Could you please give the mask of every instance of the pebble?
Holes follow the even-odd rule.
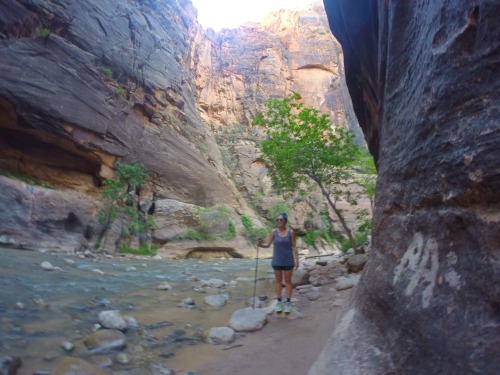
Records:
[[[165,282],[164,282],[160,284],[155,288],[158,290],[162,290],[167,291],[172,289],[172,287],[169,283]]]
[[[61,346],[65,351],[69,352],[73,351],[74,347],[74,346],[71,342],[67,341],[66,341],[62,343]]]
[[[190,309],[194,309],[195,307],[195,301],[191,298],[184,298],[181,303],[176,306],[180,308]]]
[[[98,363],[98,367],[103,368],[108,368],[113,366],[113,362],[111,358],[107,357],[103,357]]]
[[[130,358],[124,353],[119,353],[116,357],[117,362],[121,364],[128,364],[130,362]]]

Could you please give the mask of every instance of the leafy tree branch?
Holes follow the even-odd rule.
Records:
[[[349,183],[355,180],[355,166],[359,163],[361,151],[353,142],[354,134],[349,130],[333,126],[326,114],[320,114],[318,110],[304,106],[298,93],[293,94],[281,100],[271,98],[266,102],[264,111],[258,114],[253,123],[264,128],[266,138],[259,143],[273,184],[277,188],[289,191],[296,191],[300,189],[311,189],[314,185],[318,187],[329,206],[338,218],[341,225],[352,247],[357,251],[357,244],[354,236],[346,221],[344,214],[337,204],[340,199],[345,200],[352,205],[357,205],[356,197],[348,187]]]

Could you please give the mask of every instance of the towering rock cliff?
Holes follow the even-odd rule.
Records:
[[[56,188],[49,190],[1,179],[9,187],[0,200],[0,206],[19,208],[1,211],[0,244],[36,249],[42,237],[48,248],[73,249],[77,240],[63,246],[53,232],[64,234],[69,226],[74,236],[82,236],[87,222],[94,216],[98,208],[98,191],[103,180],[112,176],[114,163],[137,161],[144,163],[155,182],[159,197],[204,207],[222,203],[240,213],[250,211],[227,172],[215,137],[223,128],[248,124],[269,96],[284,96],[294,90],[303,93],[306,102],[331,114],[335,123],[346,124],[343,103],[345,96],[339,88],[343,78],[338,69],[339,48],[328,29],[327,20],[321,3],[303,12],[276,12],[262,23],[220,32],[204,31],[196,21],[196,11],[189,0],[160,1],[138,0],[122,3],[110,0],[88,1],[19,0],[0,3],[0,170],[37,179]],[[76,207],[57,205],[73,199]],[[51,224],[43,223],[43,214],[51,218]],[[77,195],[79,199],[68,198],[67,191]],[[243,151],[247,155],[256,153],[254,148]],[[37,204],[42,195],[47,204]],[[257,170],[257,177],[263,173],[261,165]],[[165,243],[169,236],[158,239]]]
[[[494,1],[411,2],[324,0],[332,30],[342,45],[345,54],[346,76],[354,107],[370,149],[377,159],[379,173],[374,221],[372,254],[353,298],[330,342],[308,374],[496,374],[500,366],[500,170],[499,73],[500,50],[499,3]]]
[[[260,23],[248,24],[236,29],[224,29],[217,34],[210,30],[199,39],[193,41],[191,68],[196,74],[199,101],[203,117],[216,128],[226,125],[249,124],[255,116],[261,105],[270,97],[282,97],[293,91],[301,93],[305,103],[330,115],[333,123],[343,126],[350,126],[355,132],[359,129],[356,119],[352,116],[350,99],[343,96],[342,89],[343,72],[339,65],[342,53],[340,47],[329,31],[327,20],[322,2],[312,3],[311,8],[298,11],[283,10],[271,13]],[[350,117],[346,121],[346,111]]]

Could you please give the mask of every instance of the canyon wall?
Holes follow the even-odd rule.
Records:
[[[377,160],[379,174],[373,226],[373,244],[371,256],[351,301],[326,348],[308,374],[496,374],[500,366],[500,147],[500,95],[500,28],[498,23],[500,7],[497,1],[417,2],[324,0],[332,31],[343,47],[347,82],[356,113],[370,149]]]
[[[145,164],[156,187],[159,199],[175,200],[180,205],[212,206],[222,204],[232,208],[231,214],[237,217],[242,214],[254,215],[242,193],[251,191],[266,173],[262,166],[252,162],[258,158],[255,146],[241,141],[232,150],[241,153],[248,165],[242,185],[236,186],[224,162],[216,137],[227,129],[239,125],[248,126],[262,104],[271,96],[282,97],[293,91],[301,92],[307,105],[312,105],[331,115],[334,123],[356,127],[356,119],[343,109],[348,101],[341,84],[343,77],[338,64],[341,53],[338,44],[329,31],[327,18],[321,2],[304,11],[277,11],[262,22],[217,33],[203,30],[196,20],[196,11],[189,0],[162,1],[142,0],[119,3],[110,0],[94,1],[17,0],[0,3],[0,168],[4,174],[29,177],[27,183],[9,185],[9,194],[0,197],[1,210],[0,244],[16,247],[37,248],[45,227],[40,210],[65,211],[56,213],[58,230],[64,230],[76,216],[82,226],[78,235],[82,237],[88,217],[95,217],[99,204],[99,190],[104,179],[112,176],[114,163],[138,161]],[[48,194],[43,187],[33,187],[29,180],[52,186],[49,205],[38,206],[36,196]],[[45,248],[61,248],[61,242],[46,230]],[[36,212],[30,218],[20,221],[12,212]],[[57,203],[78,194],[74,207]],[[162,230],[157,233],[176,233],[181,230]],[[171,237],[162,235],[161,243],[171,241]],[[169,215],[169,211],[161,210],[158,214]],[[151,200],[151,194],[146,192],[145,200]],[[32,210],[25,210],[27,199]],[[176,220],[163,218],[170,224]]]

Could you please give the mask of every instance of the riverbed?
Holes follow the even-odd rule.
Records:
[[[189,364],[196,368],[196,360],[204,361],[215,349],[205,342],[206,333],[211,327],[227,326],[233,312],[246,306],[254,292],[255,260],[235,259],[193,259],[173,260],[117,257],[97,259],[0,248],[0,354],[20,357],[23,363],[17,375],[30,375],[38,371],[50,372],[61,358],[68,356],[79,358],[99,366],[112,369],[112,373],[128,373],[134,369],[147,368],[157,363],[176,371],[190,371]],[[128,363],[120,363],[116,359],[117,353],[91,354],[83,344],[84,338],[92,333],[98,321],[98,313],[105,310],[116,310],[137,320],[137,327],[127,332],[127,347],[123,352],[127,355]],[[272,276],[270,272],[269,260],[260,260],[258,268],[256,294],[262,296],[271,296],[273,288]],[[208,295],[225,293],[230,297],[224,307],[213,307],[206,304],[203,299]],[[204,281],[212,279],[224,281],[225,287],[206,287]],[[195,303],[193,308],[187,308],[181,301],[191,297]],[[55,268],[49,271],[41,267],[41,262],[48,262]],[[66,341],[74,345],[74,349],[67,351],[61,346]],[[157,286],[167,283],[171,286],[170,290],[157,290]]]

